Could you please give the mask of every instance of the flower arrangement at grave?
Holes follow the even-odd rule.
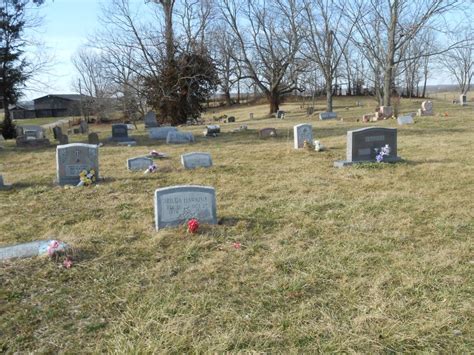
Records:
[[[68,248],[66,244],[60,241],[56,240],[51,240],[48,245],[47,250],[47,254],[50,258],[55,260],[57,261],[61,256],[65,256],[65,257],[62,264],[64,268],[69,269],[73,266],[73,261],[71,256],[66,254]]]
[[[325,150],[325,146],[319,141],[318,140],[314,140],[313,144],[314,146],[314,150],[318,152]]]
[[[376,161],[380,163],[381,162],[383,162],[384,158],[385,157],[390,155],[391,149],[389,145],[387,144],[383,147],[379,148],[375,148],[376,156]]]
[[[199,221],[195,218],[191,218],[187,223],[187,229],[188,233],[189,233],[193,234],[197,232],[199,228]]]
[[[312,143],[307,140],[304,140],[303,144],[303,148],[309,150],[313,150],[314,148],[312,144]]]
[[[151,152],[150,150],[149,157],[154,158],[165,158],[168,156],[164,153],[162,153],[155,150],[152,150]]]
[[[157,171],[158,169],[157,165],[155,164],[150,165],[145,171],[144,174],[153,173]]]
[[[86,170],[81,171],[79,175],[80,179],[80,181],[77,186],[89,186],[96,182],[96,173],[94,169],[92,169],[88,171]]]

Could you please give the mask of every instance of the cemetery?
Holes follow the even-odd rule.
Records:
[[[0,156],[0,282],[8,307],[2,308],[1,350],[34,349],[43,352],[107,352],[112,349],[146,351],[157,347],[180,352],[253,350],[264,352],[273,349],[313,351],[305,345],[319,339],[323,353],[351,348],[356,352],[392,350],[414,352],[429,348],[436,352],[468,353],[471,308],[474,171],[472,108],[433,98],[421,108],[433,114],[412,117],[420,105],[420,100],[402,100],[398,119],[362,122],[360,118],[376,103],[370,98],[357,98],[362,103],[344,111],[351,97],[336,100],[337,119],[319,119],[319,115],[307,117],[307,109],[291,102],[283,105],[284,119],[268,116],[266,105],[225,109],[220,113],[237,118],[221,126],[216,137],[201,134],[206,126],[167,127],[141,123],[130,133],[125,124],[89,125],[82,133],[69,135],[69,143],[63,145],[50,133],[33,129],[22,132],[29,139],[51,140],[49,145],[18,147],[14,140],[3,141]],[[323,102],[313,108],[315,113],[324,112]],[[132,140],[137,144],[132,146],[116,144]],[[388,153],[377,158],[388,145]],[[210,120],[211,112],[202,117]]]
[[[473,1],[347,0],[90,0],[4,0],[0,2],[0,286],[0,354],[474,354],[474,180]]]

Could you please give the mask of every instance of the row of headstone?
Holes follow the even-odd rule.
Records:
[[[348,131],[347,134],[346,160],[343,160],[334,162],[334,167],[342,167],[363,162],[375,162],[377,154],[381,148],[388,146],[390,148],[390,152],[388,156],[384,157],[383,162],[397,162],[401,160],[401,158],[397,156],[397,129],[393,128],[371,127]]]

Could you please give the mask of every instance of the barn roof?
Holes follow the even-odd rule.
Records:
[[[59,98],[72,101],[80,101],[82,97],[82,99],[90,99],[92,98],[86,95],[74,94],[52,94],[44,96],[34,99],[34,101],[36,101],[41,99],[50,98]]]

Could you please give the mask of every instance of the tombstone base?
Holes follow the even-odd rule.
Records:
[[[122,146],[129,146],[129,145],[133,146],[137,145],[137,142],[133,140],[134,141],[123,141],[117,142],[117,145]]]
[[[11,185],[0,185],[0,191],[3,190],[8,190],[12,189],[13,186]]]
[[[337,168],[340,168],[353,165],[355,164],[368,163],[374,163],[377,161],[354,161],[340,160],[334,162],[333,166]],[[402,158],[397,156],[398,157],[392,157],[386,158],[381,162],[384,163],[394,163],[402,161]]]

